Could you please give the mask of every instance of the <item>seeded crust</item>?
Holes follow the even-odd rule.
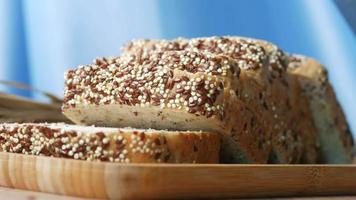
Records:
[[[219,159],[220,138],[218,134],[202,132],[182,131],[168,131],[148,129],[115,128],[86,127],[82,126],[61,124],[36,124],[29,123],[25,124],[0,124],[0,151],[6,152],[66,158],[81,160],[96,161],[103,161],[123,163],[217,163]]]
[[[332,87],[328,81],[327,71],[320,63],[308,57],[297,55],[293,55],[289,57],[290,63],[288,69],[291,73],[298,77],[298,79],[303,89],[303,93],[308,97],[308,104],[312,113],[314,123],[318,131],[320,143],[320,147],[322,159],[321,162],[326,163],[333,163],[337,164],[346,163],[352,163],[352,154],[353,142],[352,135],[341,107],[338,102]]]
[[[226,144],[230,144],[227,149],[223,149],[223,162],[256,163],[267,163],[270,151],[270,146],[269,136],[262,130],[258,136],[253,130],[262,123],[253,113],[245,116],[243,112],[239,112],[235,104],[240,104],[240,108],[244,110],[250,109],[240,103],[235,91],[239,84],[240,68],[236,61],[226,56],[218,56],[206,53],[187,51],[167,51],[153,53],[146,56],[132,56],[113,58],[98,58],[93,65],[83,66],[75,70],[69,71],[66,76],[66,85],[63,109],[64,114],[76,123],[85,124],[93,124],[105,126],[130,126],[134,127],[179,130],[201,130],[222,133]],[[244,137],[231,131],[241,129],[251,134]],[[202,62],[194,62],[197,58]],[[254,135],[253,139],[250,135]]]
[[[229,56],[236,60],[240,69],[239,84],[234,89],[237,97],[255,116],[253,121],[259,121],[261,129],[257,139],[261,135],[265,136],[268,142],[271,140],[273,148],[270,158],[270,162],[275,163],[315,163],[318,158],[317,134],[314,126],[311,122],[311,115],[308,107],[305,107],[306,98],[301,94],[301,90],[296,78],[287,72],[287,60],[285,54],[273,44],[263,41],[237,37],[212,37],[210,38],[198,38],[189,40],[181,38],[170,41],[164,40],[137,40],[130,43],[123,48],[123,57],[127,56],[138,55],[142,57],[147,57],[150,53],[155,51],[190,50],[200,52]],[[234,135],[244,134],[240,132]]]

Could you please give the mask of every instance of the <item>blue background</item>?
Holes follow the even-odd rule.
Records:
[[[0,80],[11,80],[25,83],[37,88],[62,96],[63,80],[63,74],[67,69],[72,68],[80,64],[90,63],[96,56],[119,55],[121,45],[135,38],[158,38],[191,37],[221,35],[240,35],[268,40],[277,44],[283,49],[289,52],[307,55],[318,59],[328,68],[331,81],[336,91],[338,97],[345,111],[352,130],[356,134],[356,39],[351,27],[342,14],[333,0],[232,0],[144,0],[117,1],[103,0],[98,1],[86,0],[48,0],[44,1],[28,0],[0,0]],[[37,95],[6,88],[0,86],[1,91],[6,91],[40,99]]]

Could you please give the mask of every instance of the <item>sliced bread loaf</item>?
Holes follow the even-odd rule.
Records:
[[[240,78],[241,72],[239,65],[235,60],[226,56],[190,51],[165,51],[163,52],[153,52],[148,56],[135,56],[97,59],[95,64],[84,66],[68,72],[66,76],[66,85],[63,109],[64,114],[75,122],[82,124],[92,124],[104,126],[130,126],[140,128],[149,128],[179,130],[201,130],[221,133],[224,137],[224,143],[234,145],[223,145],[224,158],[229,158],[223,162],[262,163],[266,163],[270,153],[270,137],[265,129],[263,122],[257,115],[238,98],[236,91],[241,82]],[[234,130],[244,130],[245,137],[241,132],[234,133]]]

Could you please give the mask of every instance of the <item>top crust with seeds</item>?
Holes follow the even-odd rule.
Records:
[[[210,38],[197,38],[189,40],[181,38],[174,40],[170,41],[164,40],[140,40],[134,41],[130,43],[123,48],[124,55],[135,54],[144,57],[148,55],[153,51],[165,51],[190,50],[198,52],[207,52],[217,54],[222,54],[227,55],[237,60],[239,67],[243,69],[255,69],[262,66],[263,62],[267,58],[266,53],[262,46],[257,43],[253,40],[247,38],[243,38],[219,37],[212,37]]]

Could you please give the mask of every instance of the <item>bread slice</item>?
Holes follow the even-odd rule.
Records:
[[[224,56],[231,57],[238,65],[239,76],[238,77],[238,83],[234,87],[230,89],[232,98],[238,100],[229,100],[236,108],[229,109],[237,113],[241,113],[239,117],[235,117],[232,121],[233,126],[229,135],[231,135],[232,139],[238,143],[240,147],[253,153],[248,156],[254,158],[258,155],[264,159],[259,159],[257,163],[267,163],[270,156],[272,139],[271,136],[274,123],[270,123],[270,119],[274,120],[272,112],[267,111],[271,101],[270,96],[266,94],[266,89],[268,72],[267,68],[268,56],[263,47],[252,40],[245,38],[241,38],[214,37],[210,38],[200,38],[188,40],[182,38],[170,41],[164,40],[140,40],[134,41],[123,48],[123,57],[133,56],[142,57],[149,57],[153,52],[176,51],[185,51],[185,50],[203,53],[203,54],[210,53],[216,56]],[[240,163],[242,159],[238,159],[239,156],[235,156],[236,152],[232,155],[224,152],[229,151],[234,146],[236,146],[236,142],[228,142],[225,140],[223,147],[230,147],[230,148],[223,148],[224,153],[221,155],[225,162]],[[245,142],[253,140],[256,136],[259,138],[256,145],[250,146],[251,142]],[[258,148],[265,149],[264,152],[253,150]],[[282,155],[285,151],[283,145],[283,150],[277,154]],[[248,138],[247,140],[240,138]],[[266,146],[268,148],[260,148]]]
[[[0,151],[4,152],[19,153],[31,155],[37,155],[75,159],[93,161],[103,161],[125,163],[217,163],[219,160],[220,138],[219,134],[196,131],[171,131],[148,129],[116,128],[90,127],[74,125],[68,125],[60,123],[56,124],[36,124],[32,123],[18,124],[0,124]]]
[[[234,88],[237,98],[246,105],[255,117],[262,125],[262,131],[266,133],[267,137],[271,137],[273,149],[270,158],[270,162],[275,163],[296,163],[300,162],[309,163],[315,163],[318,158],[317,131],[312,123],[310,111],[305,105],[306,99],[301,93],[301,89],[295,76],[287,72],[287,56],[277,46],[265,41],[239,37],[210,37],[206,38],[185,39],[181,38],[173,40],[136,40],[123,47],[123,56],[128,57],[135,55],[141,57],[148,57],[152,52],[186,50],[212,53],[216,55],[221,55],[228,56],[234,59],[238,62],[241,69],[238,86]]]
[[[352,154],[353,142],[352,135],[344,115],[332,87],[328,81],[327,71],[322,65],[313,59],[304,56],[294,55],[290,57],[289,71],[297,76],[300,83],[303,89],[304,94],[308,97],[308,104],[312,112],[313,120],[319,134],[321,148],[322,160],[323,163],[352,163]]]
[[[63,111],[65,115],[76,123],[83,124],[93,124],[103,126],[128,126],[140,128],[149,128],[179,130],[201,130],[221,133],[224,138],[224,143],[229,145],[223,145],[223,158],[230,158],[226,162],[259,163],[266,163],[270,153],[270,143],[268,133],[264,128],[261,120],[245,105],[237,97],[236,90],[240,83],[240,68],[238,63],[229,57],[198,52],[188,51],[167,51],[154,53],[146,57],[140,56],[96,59],[96,64],[84,66],[68,72],[66,76],[66,84]],[[234,133],[234,130],[244,130],[245,133]],[[244,110],[248,110],[249,114],[245,114]],[[261,131],[254,131],[257,127]]]

